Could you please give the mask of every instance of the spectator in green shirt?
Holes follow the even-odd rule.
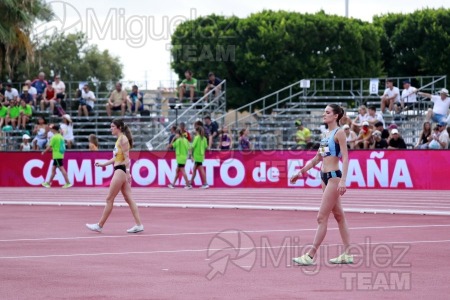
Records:
[[[295,135],[295,140],[297,143],[296,147],[293,149],[307,149],[308,144],[311,142],[311,133],[309,129],[305,127],[301,120],[296,120],[295,125],[297,128],[296,137]]]
[[[31,119],[32,113],[32,109],[30,105],[26,103],[26,101],[22,99],[20,103],[19,111],[18,124],[19,128],[21,127],[24,129],[26,129],[26,125],[29,121]]]
[[[177,167],[175,176],[173,182],[168,185],[168,187],[173,189],[179,176],[180,171],[186,183],[185,189],[190,189],[193,187],[189,183],[189,181],[185,171],[185,165],[188,158],[189,150],[190,146],[188,141],[186,137],[182,134],[181,129],[177,129],[175,137],[172,141],[171,145],[175,151],[176,158],[178,166]]]
[[[8,112],[8,108],[6,107],[1,103],[0,104],[0,131],[3,126],[4,123],[6,126],[6,119]]]
[[[53,135],[46,149],[42,152],[42,156],[48,151],[52,150],[53,165],[51,175],[49,181],[41,184],[45,187],[50,188],[54,178],[56,174],[56,168],[58,168],[62,174],[65,180],[66,184],[61,187],[64,188],[69,188],[73,185],[69,181],[66,170],[63,165],[64,154],[65,150],[65,143],[64,139],[60,133],[60,128],[58,124],[54,124],[51,128]]]
[[[17,100],[11,100],[10,102],[10,106],[9,106],[7,115],[6,120],[6,125],[9,125],[10,122],[13,128],[16,128],[18,120],[20,114],[19,105]]]
[[[179,86],[179,98],[182,102],[184,97],[189,97],[191,103],[194,101],[195,93],[197,89],[197,79],[193,78],[192,75],[192,71],[188,70],[185,73],[185,78],[181,83]]]

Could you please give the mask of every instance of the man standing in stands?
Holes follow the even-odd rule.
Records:
[[[210,116],[206,116],[204,119],[204,123],[205,137],[207,138],[208,144],[208,149],[213,149],[213,147],[217,137],[218,137],[218,125],[216,122],[212,122],[211,118]]]

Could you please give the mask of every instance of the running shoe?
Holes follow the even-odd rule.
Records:
[[[43,185],[42,186],[47,188],[51,188],[51,185],[49,183],[45,182],[41,184]]]
[[[192,189],[192,186],[191,185],[187,185],[183,188],[188,189]]]
[[[94,224],[86,224],[86,227],[92,231],[99,232],[103,231],[102,230],[102,226],[101,228],[98,223]]]
[[[347,255],[345,252],[337,257],[329,260],[330,263],[333,264],[353,264],[353,255]]]
[[[293,258],[293,262],[299,265],[304,266],[314,265],[314,262],[312,258],[307,253],[299,257],[295,258]]]
[[[168,188],[173,189],[174,189],[174,185],[172,184],[168,184]]]
[[[209,185],[207,184],[202,185],[200,188],[203,189],[208,189],[209,187]]]
[[[72,187],[74,185],[71,183],[67,183],[63,185],[62,188],[64,189]]]
[[[144,226],[142,225],[136,225],[131,228],[127,230],[127,233],[136,233],[144,231]]]

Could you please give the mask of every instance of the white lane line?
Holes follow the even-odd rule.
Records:
[[[118,238],[137,238],[150,237],[173,236],[205,235],[226,234],[233,234],[237,232],[250,233],[266,233],[289,232],[297,232],[314,231],[318,228],[309,228],[307,229],[283,229],[275,230],[277,229],[257,230],[242,230],[232,229],[225,231],[190,232],[172,233],[141,234],[133,235],[109,235],[105,236],[101,234],[94,236],[70,237],[55,237],[41,238],[19,239],[5,239],[0,241],[4,243],[11,242],[27,242],[40,241],[63,240],[72,240],[95,239]],[[373,230],[396,229],[426,228],[446,227],[450,227],[450,224],[425,224],[423,225],[405,225],[383,226],[377,226],[355,227],[349,228],[349,230]],[[328,230],[339,230],[339,228],[328,228]]]
[[[123,255],[153,254],[175,254],[180,253],[216,251],[221,251],[227,249],[209,249],[205,248],[203,249],[188,249],[166,250],[145,251],[135,252],[114,252],[92,253],[59,254],[43,255],[21,256],[0,256],[0,260],[15,259],[28,259],[51,258],[74,257],[104,256]],[[357,245],[374,245],[397,244],[411,244],[442,243],[446,243],[450,242],[450,240],[423,240],[421,241],[406,241],[384,242],[371,242],[370,244],[364,243],[357,243]],[[293,248],[297,248],[299,246],[291,246],[281,245],[283,246],[267,247],[257,247],[239,248],[240,251],[244,250],[267,249]],[[325,245],[320,246],[337,246],[342,244],[329,244]]]

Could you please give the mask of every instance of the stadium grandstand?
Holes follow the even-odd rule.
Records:
[[[234,110],[227,110],[226,79],[221,83],[222,87],[218,96],[210,92],[203,96],[196,97],[193,102],[179,100],[174,89],[140,90],[144,95],[144,110],[138,115],[125,114],[124,119],[131,125],[135,140],[135,150],[166,150],[171,127],[184,121],[189,131],[193,131],[194,122],[209,116],[218,123],[219,127],[226,125],[233,134],[233,148],[237,150],[239,131],[248,127],[253,149],[289,149],[296,145],[295,138],[296,132],[295,121],[301,120],[312,132],[312,144],[319,139],[321,132],[321,114],[328,103],[335,103],[344,107],[349,118],[354,120],[360,105],[373,106],[380,112],[380,98],[385,88],[386,78],[331,78],[327,79],[305,79],[291,84],[277,91]],[[97,89],[93,91],[97,98],[94,109],[88,117],[78,116],[79,99],[75,97],[79,82],[66,82],[66,113],[71,116],[75,140],[73,150],[88,150],[89,135],[95,134],[99,140],[100,150],[112,149],[115,140],[110,134],[110,120],[121,115],[119,111],[109,117],[105,108],[110,92],[101,92]],[[382,114],[387,128],[391,124],[396,124],[409,148],[413,148],[417,141],[427,109],[433,106],[429,100],[418,96],[418,101],[407,110],[400,112],[398,117],[388,113]],[[48,111],[34,110],[32,119],[25,129],[8,128],[2,131],[0,142],[0,151],[18,151],[24,133],[29,134],[33,139],[32,130],[38,117],[42,116],[50,123],[60,123],[63,118]],[[403,82],[407,80],[422,92],[433,94],[446,86],[446,76],[421,76],[419,77],[389,77],[401,91]],[[128,93],[133,82],[124,82],[124,87]],[[206,82],[198,81],[198,90],[202,90]],[[12,84],[21,92],[22,84]]]

